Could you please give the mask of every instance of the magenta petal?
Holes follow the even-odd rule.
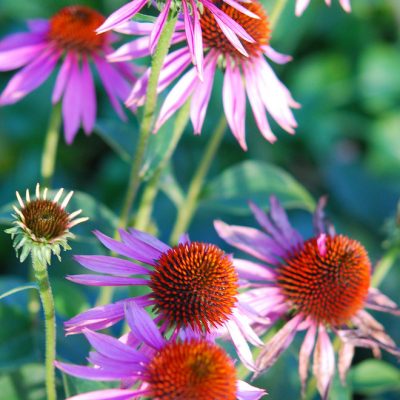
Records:
[[[149,280],[145,279],[124,277],[105,276],[101,275],[81,274],[83,275],[72,275],[66,276],[66,279],[79,284],[90,286],[135,286],[148,285]]]
[[[111,381],[118,380],[124,378],[129,378],[132,376],[131,373],[123,371],[106,371],[99,369],[91,368],[93,367],[80,366],[58,362],[56,360],[55,364],[57,368],[70,375],[81,378],[99,381]]]
[[[148,358],[142,353],[141,353],[127,345],[112,337],[104,334],[98,333],[85,329],[83,332],[93,348],[99,353],[112,359],[124,362],[139,363],[144,362],[148,362]]]
[[[242,259],[235,258],[233,261],[234,266],[238,273],[240,278],[248,280],[256,280],[275,281],[277,274],[274,270],[265,265],[263,265],[250,261]]]
[[[92,131],[95,123],[96,117],[96,96],[94,83],[88,60],[85,56],[82,61],[82,90],[85,95],[82,104],[82,117],[83,127],[86,134],[90,134]]]
[[[142,38],[137,39],[123,45],[116,50],[112,53],[107,55],[107,60],[111,62],[119,62],[132,60],[146,56],[150,55],[149,44],[149,39],[147,36]]]
[[[77,57],[71,55],[71,69],[68,82],[66,83],[62,106],[62,109],[64,124],[65,137],[67,144],[71,144],[79,128],[81,119],[81,113],[83,97],[81,74],[79,68],[79,63]]]
[[[292,57],[288,55],[280,53],[275,50],[270,46],[264,46],[263,49],[266,56],[273,61],[278,64],[284,64],[291,61]]]
[[[19,68],[29,63],[45,49],[49,45],[45,42],[40,42],[37,44],[29,45],[7,50],[0,50],[0,71],[7,71]]]
[[[123,276],[135,274],[142,274],[147,275],[148,271],[145,267],[135,264],[130,261],[110,256],[83,256],[75,256],[74,259],[82,265],[87,268],[91,270],[96,272]]]
[[[43,53],[20,71],[14,75],[14,76],[9,82],[0,97],[0,105],[13,104],[20,100],[29,93],[41,85],[46,80],[53,70],[60,56],[59,51],[50,50]]]
[[[165,341],[156,325],[147,312],[141,307],[133,301],[131,301],[126,303],[125,309],[125,313],[126,319],[134,335],[154,349],[159,350],[165,345]]]
[[[170,246],[169,246],[154,236],[146,232],[141,231],[133,228],[128,228],[129,234],[130,232],[130,237],[132,237],[140,241],[143,245],[147,245],[149,246],[149,250],[153,251],[157,251],[158,256],[162,253],[167,251],[171,249]]]
[[[225,3],[229,5],[233,8],[250,17],[250,18],[259,19],[261,18],[256,14],[244,7],[234,0],[223,0]]]
[[[98,33],[102,33],[115,28],[118,25],[128,20],[141,10],[147,2],[147,0],[135,0],[123,6],[109,16],[106,20],[96,31]]]
[[[67,54],[64,60],[58,73],[52,96],[52,103],[55,104],[60,101],[61,98],[65,89],[65,87],[70,78],[71,69],[74,61],[74,57],[73,54]]]
[[[29,46],[47,43],[45,35],[29,32],[24,33],[17,33],[9,35],[4,38],[0,41],[0,52],[3,52],[19,48],[23,48]]]

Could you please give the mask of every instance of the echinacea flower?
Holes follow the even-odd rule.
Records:
[[[158,91],[162,91],[177,78],[179,79],[166,98],[161,108],[154,130],[156,131],[191,97],[190,114],[195,134],[201,133],[213,86],[214,77],[218,68],[222,69],[224,76],[222,96],[224,110],[229,126],[242,148],[246,150],[245,129],[246,97],[248,98],[257,126],[264,137],[272,143],[276,140],[266,116],[266,111],[283,129],[292,134],[297,125],[291,109],[300,106],[293,99],[289,91],[276,76],[264,56],[278,63],[286,63],[292,58],[278,53],[269,45],[271,33],[268,17],[261,4],[255,1],[243,3],[243,7],[257,15],[260,19],[254,19],[225,3],[220,4],[221,10],[244,28],[254,39],[253,43],[238,41],[235,46],[228,40],[223,29],[218,24],[213,13],[206,9],[200,17],[203,41],[206,51],[204,62],[204,80],[200,79],[193,67],[182,76],[182,72],[190,65],[190,50],[189,46],[173,51],[166,59],[161,74]],[[144,103],[149,71],[136,82],[126,104],[130,106],[139,106]],[[246,51],[247,56],[243,56],[243,51],[239,51],[238,47]],[[113,60],[114,54],[109,59]]]
[[[94,62],[110,101],[120,118],[124,119],[125,115],[120,101],[126,99],[134,79],[131,66],[125,63],[117,63],[112,65],[106,61],[106,55],[112,52],[111,43],[113,39],[111,34],[96,35],[95,29],[103,23],[105,18],[95,10],[84,6],[70,6],[62,9],[49,20],[34,20],[28,21],[29,32],[12,34],[0,41],[0,71],[8,71],[23,67],[10,81],[0,96],[0,106],[16,103],[43,83],[56,67],[58,62],[63,58],[62,64],[54,88],[52,98],[53,105],[57,103],[62,99],[62,108],[65,139],[68,144],[72,143],[80,126],[82,126],[86,134],[91,134],[96,118],[96,95],[90,61]]]
[[[240,13],[247,15],[249,19],[256,20],[260,17],[248,9],[241,4],[242,0],[223,0],[220,2],[213,0],[179,0],[177,1],[167,0],[158,4],[162,7],[162,11],[153,25],[149,40],[149,47],[152,54],[155,51],[161,34],[170,12],[181,12],[188,46],[192,62],[196,67],[201,80],[203,76],[203,44],[202,27],[200,19],[203,12],[207,12],[215,17],[215,22],[219,27],[225,38],[235,48],[245,56],[249,56],[247,52],[240,42],[240,39],[252,44],[254,40],[238,22],[224,11],[224,4],[228,4]],[[128,21],[138,13],[150,0],[133,0],[110,15],[107,19],[97,30],[99,34],[113,29],[117,31],[120,26]]]
[[[344,235],[336,234],[332,226],[327,226],[324,221],[323,209],[325,204],[325,198],[321,199],[314,216],[315,235],[306,240],[290,225],[286,213],[275,198],[272,198],[269,216],[252,203],[251,208],[263,231],[248,227],[228,225],[219,220],[215,224],[216,230],[223,239],[237,248],[261,260],[262,263],[238,259],[234,260],[240,278],[248,281],[248,287],[254,287],[238,296],[261,315],[268,316],[275,320],[281,317],[289,319],[281,329],[268,341],[261,352],[257,361],[258,371],[270,368],[280,355],[290,344],[298,331],[307,330],[299,355],[299,374],[304,391],[308,373],[309,361],[314,348],[313,372],[316,377],[318,390],[323,399],[327,398],[334,373],[335,356],[329,333],[335,334],[340,342],[338,366],[340,376],[343,382],[353,357],[355,346],[367,347],[372,349],[375,355],[379,355],[381,348],[400,357],[400,350],[385,332],[383,327],[364,308],[368,308],[400,315],[400,311],[396,304],[375,288],[370,287],[371,264],[366,250],[359,242]]]
[[[213,244],[189,241],[185,234],[177,246],[170,247],[151,235],[134,229],[119,231],[122,242],[112,239],[99,232],[94,232],[102,244],[115,253],[143,263],[139,265],[129,260],[110,256],[99,256],[91,255],[74,257],[80,264],[93,271],[109,275],[95,275],[91,274],[67,276],[67,279],[80,284],[95,286],[142,286],[150,289],[150,293],[133,298],[141,306],[152,306],[162,333],[172,332],[172,336],[178,334],[183,329],[189,328],[201,333],[211,332],[221,336],[228,333],[236,347],[240,359],[250,369],[254,369],[253,358],[247,341],[258,346],[262,343],[250,326],[253,321],[265,322],[243,304],[237,302],[237,296],[240,285],[235,268],[229,255]],[[124,318],[124,305],[133,299],[126,299],[115,303],[93,308],[80,314],[65,323],[65,327],[68,334],[80,333],[85,328],[96,330],[103,329],[112,325]]]
[[[259,400],[266,392],[237,379],[234,363],[224,351],[214,343],[211,337],[204,338],[190,331],[181,337],[166,340],[148,314],[134,302],[126,302],[126,316],[131,332],[124,341],[86,329],[83,332],[95,351],[90,353],[88,360],[95,367],[80,366],[57,362],[57,367],[67,374],[90,380],[107,381],[121,380],[122,389],[107,389],[73,396],[70,400],[117,400],[145,398],[169,400],[202,400],[206,399],[219,400]],[[130,389],[135,385],[140,385],[135,389]]]
[[[310,3],[310,0],[296,0],[296,7],[295,12],[296,16],[301,16]],[[350,0],[339,0],[339,2],[341,6],[346,12],[350,13],[351,11],[351,7]],[[329,7],[331,4],[331,0],[325,0],[325,2]]]
[[[75,237],[69,230],[78,224],[88,220],[87,217],[76,218],[83,210],[79,210],[69,213],[65,210],[73,194],[73,190],[68,193],[60,204],[59,203],[63,193],[63,189],[59,190],[52,200],[47,199],[47,188],[44,189],[42,195],[38,183],[36,187],[36,199],[32,199],[28,188],[26,192],[25,202],[17,191],[16,194],[20,208],[13,206],[15,213],[13,223],[15,226],[5,231],[11,235],[14,240],[14,245],[17,255],[20,251],[20,261],[23,262],[31,252],[44,264],[50,264],[50,259],[52,253],[60,259],[61,250],[69,250],[68,240]]]

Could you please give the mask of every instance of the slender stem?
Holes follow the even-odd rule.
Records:
[[[150,75],[147,88],[146,99],[144,106],[143,118],[141,122],[139,133],[139,140],[133,160],[131,170],[129,184],[119,222],[119,227],[123,228],[127,227],[130,211],[134,202],[141,179],[140,172],[152,126],[157,100],[157,89],[159,77],[164,60],[168,52],[178,15],[170,16],[165,25],[160,37],[154,56],[152,59]]]
[[[170,241],[173,245],[177,243],[181,234],[187,230],[190,224],[196,210],[200,193],[206,176],[220,144],[226,129],[226,121],[224,116],[222,116],[212,137],[205,151],[202,159],[195,173],[189,186],[188,192],[184,202],[184,206],[179,209],[176,221],[171,234]]]
[[[378,287],[384,279],[394,264],[399,254],[399,250],[397,248],[393,248],[387,251],[376,265],[375,270],[372,276],[371,282],[371,286]]]
[[[46,134],[41,163],[41,168],[42,184],[47,187],[50,187],[55,168],[56,157],[59,138],[60,129],[61,121],[61,107],[60,103],[54,106],[50,117],[48,129]]]
[[[32,261],[36,279],[38,284],[40,297],[44,312],[45,328],[45,369],[47,400],[56,400],[55,371],[54,363],[56,351],[56,327],[54,302],[48,275],[47,266],[39,260],[37,256],[32,255]]]
[[[270,20],[270,27],[271,29],[275,28],[276,25],[286,5],[288,0],[277,0],[271,13]]]
[[[143,194],[136,218],[135,227],[140,230],[146,230],[148,227],[153,209],[154,202],[159,189],[159,185],[161,177],[171,158],[182,135],[189,118],[190,107],[190,103],[188,100],[183,107],[179,111],[176,118],[172,137],[168,147],[163,157],[145,188]]]

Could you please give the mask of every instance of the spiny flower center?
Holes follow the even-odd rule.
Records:
[[[268,45],[270,37],[270,26],[267,14],[260,3],[256,0],[248,3],[239,3],[244,7],[260,17],[260,19],[256,19],[246,15],[232,7],[224,2],[217,0],[212,2],[225,13],[245,29],[246,31],[255,41],[253,44],[240,39],[242,44],[248,53],[250,57],[255,57],[262,53],[262,46]],[[246,57],[239,53],[229,41],[217,23],[211,12],[206,8],[200,19],[205,47],[216,49],[222,53],[246,59]]]
[[[97,35],[95,31],[104,21],[105,19],[100,13],[88,7],[82,6],[70,6],[62,9],[50,19],[50,30],[49,35],[50,39],[54,41],[59,48],[66,51],[74,50],[83,53],[89,53],[101,48],[104,43],[107,34],[103,34]]]
[[[155,301],[155,308],[171,326],[185,327],[189,326],[203,330],[209,331],[210,326],[218,326],[225,322],[229,317],[235,304],[238,290],[238,278],[229,256],[216,246],[211,244],[194,242],[190,243],[180,244],[163,254],[158,261],[151,278],[150,287],[152,288]]]
[[[188,342],[169,344],[158,353],[149,364],[147,371],[150,378],[146,379],[152,393],[152,398],[160,400],[236,400],[236,372],[232,362],[223,349],[207,341],[193,340]]]
[[[24,217],[24,225],[35,235],[37,239],[43,239],[50,240],[55,239],[63,235],[68,228],[69,220],[69,214],[55,202],[48,200],[37,199],[29,202],[26,205],[21,211]]]
[[[331,237],[326,237],[325,250],[321,252],[315,237],[305,242],[302,248],[290,258],[286,259],[279,269],[278,283],[287,297],[297,310],[319,322],[330,325],[337,326],[347,322],[362,308],[369,289],[371,264],[365,248],[358,242],[342,235]]]

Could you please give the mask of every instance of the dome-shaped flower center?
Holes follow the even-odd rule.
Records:
[[[324,247],[324,251],[320,251],[316,237],[306,241],[301,249],[291,257],[285,260],[279,269],[278,283],[289,300],[297,310],[317,321],[326,324],[335,326],[345,323],[362,308],[369,289],[371,264],[365,248],[358,242],[342,235],[332,237],[326,236]]]
[[[206,341],[192,340],[188,342],[167,344],[151,361],[147,369],[148,378],[146,380],[152,393],[151,398],[161,400],[236,400],[236,373],[233,363],[222,348]]]
[[[70,6],[62,9],[50,19],[50,29],[49,36],[56,44],[61,49],[67,51],[73,50],[82,53],[92,52],[102,47],[104,43],[107,34],[103,34],[97,35],[95,31],[104,21],[105,19],[100,13],[88,7],[82,6]]]
[[[23,223],[35,236],[38,239],[52,240],[60,237],[68,230],[69,224],[69,214],[57,203],[49,200],[37,199],[27,203],[25,207],[21,209],[24,219]]]
[[[242,44],[248,53],[250,57],[259,55],[262,51],[262,46],[268,45],[270,37],[270,27],[268,17],[262,6],[257,0],[247,3],[240,3],[241,5],[260,17],[260,19],[256,19],[248,16],[230,6],[224,2],[217,0],[213,0],[214,4],[235,21],[244,28],[247,32],[256,42],[250,43],[241,39]],[[246,59],[247,58],[237,51],[227,38],[217,23],[213,15],[205,8],[204,12],[201,17],[200,21],[202,29],[203,40],[206,47],[215,49],[222,53]]]
[[[194,328],[209,330],[211,326],[218,326],[228,319],[235,304],[238,286],[238,278],[229,256],[216,246],[211,244],[194,242],[189,244],[180,244],[163,254],[158,261],[151,278],[150,287],[152,288],[155,301],[155,308],[171,326],[185,327],[190,326]]]

